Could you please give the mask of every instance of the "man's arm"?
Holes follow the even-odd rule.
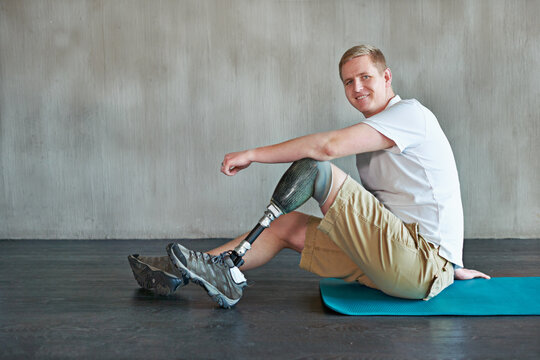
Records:
[[[310,158],[321,161],[330,160],[350,155],[386,149],[396,145],[393,141],[366,124],[360,123],[342,129],[303,136],[277,144],[227,154],[223,159],[221,171],[225,174],[231,176],[248,167],[252,162],[269,163],[281,163],[292,162],[304,158]]]

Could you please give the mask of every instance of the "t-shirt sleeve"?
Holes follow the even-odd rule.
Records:
[[[400,151],[403,152],[406,148],[415,146],[423,142],[426,136],[426,119],[419,103],[414,100],[403,100],[385,110],[363,121],[366,124],[370,126],[395,142]]]

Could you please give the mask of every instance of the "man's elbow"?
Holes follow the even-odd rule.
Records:
[[[325,142],[321,147],[321,151],[320,149],[322,159],[320,160],[332,160],[341,157],[340,152],[340,150],[337,145],[336,142],[330,140],[330,141]]]

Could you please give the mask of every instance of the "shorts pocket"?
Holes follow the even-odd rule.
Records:
[[[434,278],[425,298],[422,299],[426,301],[436,296],[446,288],[451,285],[454,281],[454,275],[453,268],[452,264],[445,259],[443,265],[438,273],[434,275]]]
[[[442,283],[441,278],[439,274],[436,274],[427,294],[427,295],[422,299],[426,301],[429,300],[439,294],[442,290]]]

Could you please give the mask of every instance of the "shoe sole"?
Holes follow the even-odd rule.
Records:
[[[185,267],[181,261],[174,255],[172,248],[173,244],[169,244],[166,249],[172,264],[187,278],[194,283],[204,288],[208,294],[219,306],[223,308],[228,309],[232,308],[240,299],[234,300],[230,299],[224,295],[215,287],[210,283]]]
[[[154,291],[156,294],[165,296],[173,294],[178,288],[186,284],[188,282],[176,276],[159,269],[153,267],[137,259],[137,254],[133,255],[129,255],[128,259],[135,278],[140,287],[144,289]]]

